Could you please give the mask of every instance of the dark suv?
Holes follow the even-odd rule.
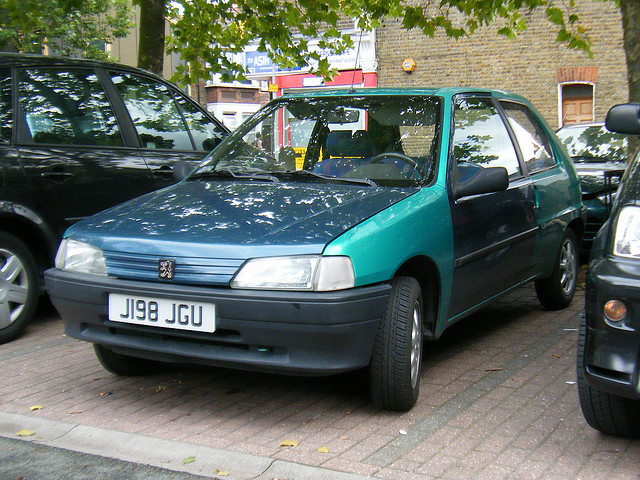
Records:
[[[581,407],[587,422],[594,428],[608,434],[640,438],[640,184],[640,153],[636,153],[626,170],[618,189],[610,217],[599,232],[592,247],[586,286],[585,314],[580,329],[577,360],[577,374]],[[640,104],[615,105],[607,115],[606,126],[611,131],[633,135],[640,135]]]
[[[42,288],[42,271],[51,266],[62,234],[67,227],[76,221],[129,199],[174,183],[173,166],[179,160],[195,165],[229,132],[224,126],[173,85],[156,76],[141,70],[104,62],[0,53],[0,343],[16,338],[24,329],[32,315]]]

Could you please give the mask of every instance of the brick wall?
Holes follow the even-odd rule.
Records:
[[[571,50],[564,45],[555,42],[556,32],[554,26],[547,21],[542,10],[527,14],[528,30],[520,34],[516,40],[510,40],[495,33],[500,26],[485,27],[475,32],[473,36],[454,41],[438,33],[434,39],[425,36],[420,30],[405,31],[398,22],[386,20],[381,28],[377,29],[376,47],[378,59],[378,85],[390,87],[403,86],[469,86],[498,88],[523,95],[531,101],[553,127],[558,127],[558,84],[568,81],[591,81],[595,84],[594,95],[595,121],[603,121],[608,110],[612,105],[627,101],[628,94],[625,57],[622,45],[622,30],[620,12],[613,1],[581,0],[576,2],[582,23],[587,29],[593,43],[593,59],[581,51]],[[417,66],[412,74],[405,73],[402,68],[404,58],[413,58]]]

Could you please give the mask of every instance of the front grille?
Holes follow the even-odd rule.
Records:
[[[226,286],[229,282],[244,260],[240,259],[225,259],[179,256],[165,256],[106,251],[104,253],[108,274],[116,278],[154,281],[158,281],[158,263],[160,259],[170,258],[175,260],[175,272],[173,281],[177,283],[199,285],[215,285]]]

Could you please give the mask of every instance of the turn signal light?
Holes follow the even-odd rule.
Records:
[[[622,301],[618,300],[610,300],[604,304],[604,314],[606,318],[613,322],[618,322],[622,321],[625,317],[627,313],[627,309],[625,305]]]

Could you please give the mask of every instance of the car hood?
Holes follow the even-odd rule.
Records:
[[[599,162],[592,161],[587,163],[575,162],[574,166],[579,177],[582,194],[594,196],[616,189],[620,178],[626,167],[626,163],[622,162],[609,162],[605,161]],[[606,178],[608,176],[612,179],[607,185]]]
[[[279,246],[290,252],[320,253],[326,244],[348,229],[395,203],[416,192],[417,188],[381,188],[357,185],[247,182],[209,181],[184,181],[163,190],[133,200],[91,217],[71,228],[68,234],[78,239],[87,241],[103,249],[125,251],[140,250],[132,244],[152,245],[167,242],[184,246],[197,244],[235,249],[245,247]],[[242,256],[247,258],[253,255],[245,250]],[[208,250],[202,254],[211,255],[212,251]]]

